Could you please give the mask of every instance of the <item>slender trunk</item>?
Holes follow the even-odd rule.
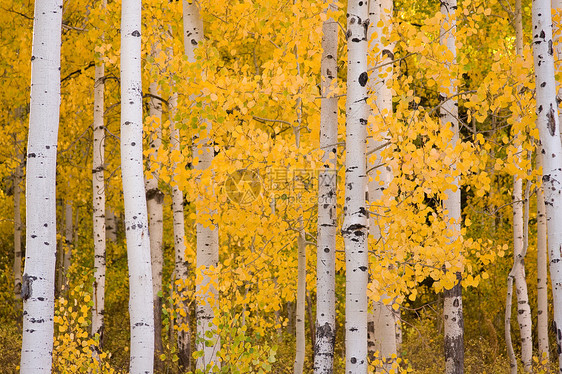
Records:
[[[550,261],[550,271],[553,296],[555,333],[558,350],[559,368],[562,369],[561,353],[562,333],[562,266],[560,249],[562,245],[562,198],[560,187],[562,180],[562,171],[559,165],[559,160],[562,156],[562,145],[560,139],[560,132],[558,110],[556,99],[556,86],[554,74],[554,60],[552,42],[552,23],[550,1],[546,0],[534,0],[532,10],[533,50],[536,79],[537,123],[543,148],[543,177],[544,195],[548,236],[548,245]]]
[[[306,242],[303,218],[302,213],[302,206],[299,202],[297,209],[299,213],[297,221],[298,239],[297,237],[298,257],[297,284],[296,307],[296,350],[294,368],[294,374],[302,374],[304,366],[306,347],[305,323],[306,271]],[[296,148],[300,149],[300,131],[302,124],[302,101],[299,97],[296,102],[297,118],[296,125],[294,128]],[[297,74],[300,75],[300,65],[298,62],[298,48],[295,46],[294,52],[297,63]]]
[[[14,211],[14,262],[13,266],[14,280],[14,292],[16,299],[21,299],[22,273],[22,254],[21,238],[22,232],[21,209],[21,191],[22,173],[23,155],[20,149],[17,134],[14,132],[14,147],[16,154],[17,164],[14,172],[13,181]]]
[[[220,364],[217,358],[217,354],[220,349],[220,340],[217,330],[217,326],[212,322],[215,317],[214,307],[218,306],[218,290],[209,283],[217,282],[218,275],[214,269],[218,264],[218,248],[219,242],[217,225],[213,222],[204,222],[204,216],[213,216],[216,212],[212,209],[202,207],[206,203],[202,195],[196,200],[197,232],[197,253],[196,258],[198,271],[203,273],[202,281],[196,285],[197,303],[196,307],[197,329],[197,350],[203,352],[202,356],[197,359],[196,368],[202,370],[208,370],[208,368],[220,368]],[[203,23],[200,16],[199,5],[195,2],[183,1],[184,43],[185,52],[189,62],[195,62],[194,52],[198,45],[203,39]],[[203,126],[198,139],[194,140],[194,158],[199,160],[196,167],[201,173],[209,173],[214,156],[213,141],[211,137],[211,123],[203,118]],[[208,191],[208,195],[212,195],[213,185],[209,186],[200,186],[201,190]],[[197,184],[202,184],[199,177]]]
[[[189,317],[188,300],[184,295],[187,290],[187,285],[189,266],[186,256],[184,212],[183,198],[183,194],[179,187],[176,180],[177,176],[175,172],[172,181],[172,204],[175,259],[175,275],[177,283],[177,292],[180,303],[180,307],[183,311],[179,312],[176,320],[178,327],[178,354],[181,364],[186,370],[190,370],[191,366],[191,334]],[[173,93],[169,100],[170,124],[170,143],[171,153],[180,153],[180,131],[175,125],[174,119],[177,106],[177,93]],[[178,163],[174,162],[172,166],[172,170],[176,170]]]
[[[129,286],[130,290],[129,303],[131,338],[130,361],[130,370],[132,374],[153,372],[154,336],[153,294],[149,235],[148,228],[147,204],[145,195],[142,142],[142,92],[141,69],[141,0],[122,0],[121,47],[121,158],[127,247],[129,270]]]
[[[160,295],[162,291],[163,249],[163,206],[164,194],[159,188],[159,172],[162,165],[157,161],[159,149],[162,143],[162,130],[161,126],[162,110],[162,104],[160,100],[153,97],[149,101],[149,116],[150,116],[148,137],[149,137],[149,146],[152,152],[148,158],[148,169],[153,171],[149,172],[145,182],[147,206],[149,222],[149,232],[152,270],[154,315],[155,369],[159,372],[162,365],[159,357],[163,351],[162,340],[162,299]],[[154,96],[160,97],[159,88],[157,82],[152,82],[149,86],[149,93]],[[153,55],[157,56],[160,50],[158,47],[153,47]],[[156,168],[151,166],[156,163]]]
[[[337,84],[337,59],[338,37],[338,24],[332,17],[323,22],[321,73],[321,83],[322,97],[321,101],[320,146],[323,151],[322,161],[323,165],[319,175],[318,210],[317,267],[317,289],[316,334],[314,349],[314,374],[333,374],[335,335],[335,263],[337,222],[336,199],[337,193],[336,174],[337,152],[338,110],[338,99],[333,95],[333,91]],[[331,2],[330,9],[336,11],[337,7],[336,2]]]
[[[464,332],[462,300],[461,272],[456,272],[457,281],[451,290],[444,290],[444,330],[445,372],[449,374],[460,374],[464,372]],[[442,104],[440,109],[441,119],[441,128],[450,130],[453,135],[447,146],[454,147],[459,140],[458,111],[458,104],[456,98],[448,98],[457,94],[456,77],[452,76],[448,86],[439,87]],[[444,69],[451,71],[456,63],[456,20],[457,0],[446,0],[441,3],[441,12],[444,16],[441,32],[442,37],[441,42],[452,54],[453,60],[444,62]],[[453,234],[448,239],[452,243],[459,239],[460,231],[461,209],[460,178],[456,176],[454,182],[456,189],[449,189],[445,191],[447,198],[443,203],[447,225],[447,230]],[[455,170],[456,166],[452,164],[450,170]]]
[[[367,122],[369,115],[369,109],[366,101],[368,96],[366,87],[368,79],[367,52],[368,8],[366,2],[355,0],[348,0],[346,39],[347,37],[348,59],[346,112],[347,113],[346,136],[346,157],[344,222],[342,227],[346,256],[346,372],[357,374],[367,373],[368,364],[367,355],[367,317],[368,305],[367,301],[368,265],[367,231],[368,217],[365,198],[366,181],[366,148]]]
[[[372,113],[381,123],[386,124],[393,113],[391,83],[393,72],[393,66],[391,62],[393,58],[393,45],[384,43],[383,38],[389,39],[393,6],[392,0],[370,0],[369,5],[369,15],[370,23],[368,33],[368,38],[372,43],[368,49],[377,51],[372,64],[388,64],[383,67],[374,70],[368,85],[369,89],[375,97],[375,107]],[[385,305],[381,300],[374,301],[372,332],[370,345],[372,358],[376,351],[383,365],[376,368],[377,372],[389,372],[396,360],[397,349],[396,344],[396,326],[395,315],[391,305]],[[388,131],[383,130],[374,136],[378,141],[370,139],[367,144],[368,153],[373,155],[369,157],[368,169],[373,170],[368,187],[368,198],[371,205],[384,205],[381,200],[393,177],[390,166],[376,167],[387,162],[381,155],[385,150],[385,145],[388,141]],[[386,231],[386,227],[381,227],[375,216],[369,221],[369,230],[375,242],[384,241],[381,233]],[[381,289],[381,299],[387,299],[388,295]]]
[[[524,205],[524,213],[522,206],[519,214],[514,206],[514,222],[519,222],[522,227],[516,227],[514,224],[514,235],[521,235],[518,237],[514,236],[514,263],[508,277],[507,292],[505,326],[506,342],[508,345],[508,355],[510,359],[510,365],[511,373],[517,374],[517,362],[512,344],[511,333],[511,317],[513,285],[514,281],[516,286],[518,319],[522,339],[522,357],[525,371],[529,372],[532,371],[532,361],[528,362],[526,359],[532,360],[532,346],[526,347],[531,339],[531,332],[530,309],[527,294],[527,286],[525,281],[524,262],[528,246],[528,224],[529,208],[530,184],[527,183],[524,202],[520,202]],[[514,200],[517,194],[522,199],[522,182],[517,184],[517,178],[515,178],[515,186],[514,190],[518,190],[516,195],[514,191]],[[526,315],[527,319],[522,319],[520,315]],[[517,280],[521,277],[524,278],[522,282]],[[514,201],[514,205],[519,203]],[[521,217],[517,216],[521,213]]]
[[[304,226],[302,214],[302,206],[298,206],[298,211],[301,212],[297,222],[298,228],[297,245],[298,249],[297,292],[296,299],[296,349],[294,365],[294,374],[303,374],[306,347],[305,342],[305,308],[306,286],[306,246]]]
[[[104,95],[105,83],[104,78],[105,70],[103,62],[99,62],[95,68],[94,95],[94,100],[93,163],[92,167],[93,173],[93,227],[94,249],[94,271],[93,294],[92,323],[92,336],[98,335],[100,349],[103,345],[104,319],[105,291],[106,257],[106,238],[105,179],[104,171],[105,155]],[[105,8],[106,4],[106,0],[102,0],[102,7]]]
[[[60,57],[62,14],[62,0],[45,0],[35,2],[34,30],[31,65],[31,93],[26,175],[26,258],[21,293],[23,301],[23,330],[20,372],[24,374],[50,373],[52,363],[55,271],[56,251],[56,163],[60,100]]]
[[[72,252],[73,240],[73,216],[72,201],[66,201],[65,206],[65,229],[63,251],[64,249],[62,260],[62,270],[63,278],[62,285],[65,290],[69,289],[68,288],[68,270],[69,270]]]
[[[537,192],[537,312],[538,316],[537,327],[539,355],[541,365],[549,362],[548,316],[548,287],[547,283],[548,277],[547,260],[547,238],[544,193],[542,185]],[[542,148],[539,144],[537,148],[536,166],[539,171],[542,167]]]
[[[514,249],[514,261],[520,262],[518,266],[514,266],[513,271],[513,275],[515,283],[517,300],[517,317],[520,329],[521,343],[521,358],[525,371],[529,372],[532,371],[532,326],[530,305],[529,303],[525,273],[524,257],[526,252],[524,227],[527,227],[527,221],[524,221],[523,206],[524,205],[522,193],[523,183],[522,179],[515,177],[514,180],[513,203],[513,227]],[[516,38],[516,52],[518,56],[523,57],[523,38],[522,13],[521,0],[515,0],[515,17],[514,22]],[[519,160],[523,151],[521,145],[518,146],[517,159]],[[512,362],[510,367],[516,366],[516,362]],[[527,204],[528,196],[526,196],[525,204]],[[518,138],[518,133],[513,135]]]

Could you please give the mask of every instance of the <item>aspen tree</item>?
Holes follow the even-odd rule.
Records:
[[[185,292],[187,289],[187,283],[189,271],[189,265],[186,253],[185,236],[184,195],[178,184],[178,180],[179,176],[177,170],[180,164],[178,159],[175,155],[181,156],[181,142],[180,131],[176,124],[176,118],[178,98],[178,93],[174,89],[174,79],[170,79],[170,87],[172,87],[172,92],[169,98],[168,103],[170,138],[170,151],[172,162],[171,168],[172,172],[171,180],[172,194],[172,211],[174,242],[174,273],[175,289],[180,302],[180,307],[184,310],[179,312],[176,318],[176,322],[178,326],[178,334],[177,338],[178,350],[178,356],[181,364],[185,369],[190,370],[191,366],[191,340],[189,304],[185,297]],[[167,54],[170,59],[173,59],[173,48],[167,48]],[[172,28],[169,26],[169,33],[172,34]]]
[[[375,52],[374,65],[385,65],[372,71],[368,86],[370,91],[375,98],[375,107],[371,114],[380,119],[380,122],[388,123],[388,119],[392,117],[392,91],[389,83],[392,79],[393,67],[391,61],[393,57],[393,46],[382,39],[390,40],[390,26],[393,8],[393,0],[369,0],[369,17],[370,21],[368,33],[369,49]],[[373,314],[368,314],[372,321],[369,325],[369,333],[371,337],[369,342],[370,350],[369,354],[372,358],[377,351],[378,357],[382,362],[382,366],[377,368],[377,371],[390,372],[397,353],[396,330],[396,315],[391,305],[385,305],[382,300],[388,298],[387,294],[382,291],[381,300],[374,301]],[[368,164],[371,171],[368,184],[368,196],[370,204],[380,203],[385,190],[393,178],[392,171],[386,160],[381,156],[389,140],[388,132],[384,131],[379,134],[373,134],[378,140],[369,139],[367,143],[367,151],[369,159],[374,161]],[[387,228],[381,227],[374,214],[369,223],[369,231],[375,241],[384,240],[381,235]],[[376,66],[370,66],[371,70]]]
[[[157,82],[151,82],[149,86],[149,91],[151,97],[148,103],[149,113],[149,129],[148,133],[149,141],[149,147],[152,152],[148,158],[148,168],[149,172],[145,182],[149,229],[153,287],[155,350],[155,364],[157,368],[160,362],[159,357],[163,350],[162,343],[162,299],[159,295],[162,290],[163,252],[163,205],[164,195],[158,186],[160,177],[159,176],[162,165],[157,161],[159,152],[162,142],[162,130],[161,126],[162,114],[162,102],[155,97],[160,97],[160,90]],[[158,45],[154,45],[152,52],[152,56],[158,56],[160,50]]]
[[[548,260],[547,255],[547,231],[546,212],[544,194],[544,190],[542,186],[537,190],[537,333],[540,364],[544,361],[549,362],[548,316],[548,273],[547,264]],[[540,170],[543,164],[542,160],[543,158],[542,147],[539,145],[536,152],[536,168]]]
[[[94,273],[92,319],[92,336],[99,335],[99,346],[102,347],[103,343],[104,321],[105,295],[106,253],[106,213],[105,204],[106,200],[105,189],[105,125],[104,114],[105,106],[104,102],[105,88],[105,66],[102,59],[95,65],[94,94],[93,135],[93,153],[92,168],[93,174],[92,178],[93,190],[93,228],[94,250]],[[102,8],[106,9],[106,0],[102,0]]]
[[[141,0],[124,0],[122,4],[121,49],[121,163],[125,212],[125,224],[129,270],[129,306],[131,337],[130,360],[130,370],[132,374],[153,372],[154,336],[153,294],[150,257],[150,247],[148,227],[147,204],[145,195],[142,144],[142,98],[141,63]]]
[[[63,5],[62,0],[46,0],[35,2],[31,67],[31,88],[29,130],[27,152],[26,181],[26,256],[21,292],[23,302],[23,330],[20,372],[24,374],[50,373],[52,364],[55,272],[56,248],[56,166],[58,131],[60,107],[60,60],[61,32]]]
[[[521,359],[523,363],[525,371],[530,372],[532,369],[532,326],[530,304],[529,304],[525,271],[524,261],[526,250],[525,241],[526,235],[524,231],[525,224],[524,220],[523,207],[526,202],[523,199],[523,179],[514,175],[514,185],[512,197],[513,205],[513,230],[514,252],[514,265],[508,277],[508,295],[509,299],[506,307],[506,341],[510,342],[511,338],[507,336],[510,332],[511,327],[508,323],[507,313],[511,314],[511,292],[514,281],[516,286],[517,308],[517,317],[520,330],[521,342]],[[523,58],[523,33],[521,0],[515,0],[515,7],[514,22],[516,38],[516,53],[519,57]],[[512,373],[517,373],[517,361],[514,355],[510,354],[510,364]],[[517,160],[520,160],[523,152],[522,146],[518,143],[517,148]],[[516,140],[520,135],[514,133]],[[509,348],[508,352],[512,353]]]
[[[349,0],[347,13],[347,39],[348,59],[346,113],[346,155],[344,223],[342,228],[346,257],[346,373],[360,374],[367,373],[367,314],[368,310],[367,295],[368,272],[367,223],[368,217],[365,198],[366,180],[366,129],[369,112],[367,101],[367,50],[368,46],[367,31],[369,23],[368,14],[368,5],[366,1]]]
[[[455,285],[450,289],[444,289],[444,327],[445,373],[450,374],[460,374],[464,372],[464,332],[462,298],[461,273],[457,271]],[[440,108],[441,128],[452,133],[448,146],[455,147],[459,140],[458,109],[457,99],[453,96],[457,94],[456,79],[452,76],[448,86],[440,86],[440,93],[442,104]],[[451,167],[454,179],[453,185],[457,188],[445,190],[446,198],[443,203],[450,243],[457,241],[460,235],[461,205],[460,179],[456,170],[454,163]],[[452,60],[444,63],[444,68],[451,72],[456,62],[456,16],[457,4],[456,0],[443,0],[441,4],[441,12],[444,16],[441,28],[441,42],[452,55]]]
[[[17,133],[13,133],[14,143],[14,147],[17,163],[14,171],[13,178],[14,213],[14,262],[13,266],[14,280],[14,292],[17,299],[21,299],[22,273],[22,248],[21,241],[22,231],[21,208],[21,191],[23,155],[20,149]]]
[[[302,213],[303,211],[302,205],[299,201],[297,209],[298,213],[297,222],[297,246],[298,250],[297,255],[298,260],[297,271],[297,284],[296,307],[296,347],[294,367],[294,374],[302,374],[303,372],[306,349],[305,320],[305,316],[306,276],[306,241],[303,217]],[[293,128],[295,136],[295,147],[300,150],[301,140],[302,114],[302,100],[299,96],[296,101],[297,120]],[[297,75],[300,76],[300,66],[297,45],[294,49],[295,60],[297,61]]]
[[[556,84],[554,76],[554,56],[552,32],[551,3],[546,0],[534,0],[532,10],[532,19],[533,51],[536,88],[537,120],[542,146],[543,163],[542,169],[548,238],[548,246],[550,262],[550,272],[554,304],[554,323],[556,340],[558,347],[562,347],[562,266],[560,249],[562,245],[562,217],[560,213],[562,209],[562,198],[560,186],[562,179],[562,171],[559,160],[562,156],[562,145],[560,139],[560,132],[558,110],[556,99]],[[559,367],[562,371],[561,350],[558,349]]]
[[[196,285],[196,291],[199,295],[196,308],[197,328],[197,350],[203,352],[202,356],[197,359],[197,369],[204,370],[209,366],[220,367],[217,354],[220,349],[220,339],[217,333],[217,328],[212,321],[215,317],[213,307],[218,304],[218,290],[212,285],[213,277],[208,273],[218,266],[218,250],[219,242],[217,225],[213,222],[201,222],[203,213],[200,209],[203,197],[199,196],[197,214],[197,268],[203,272],[203,281]],[[200,16],[199,5],[194,1],[183,0],[184,49],[189,62],[195,62],[195,49],[203,39],[204,33],[202,20]],[[199,133],[199,138],[194,140],[194,159],[198,160],[196,168],[201,172],[207,171],[211,166],[214,156],[213,141],[211,137],[211,123],[203,118],[203,130]],[[205,288],[207,292],[202,292]]]
[[[319,175],[318,208],[317,269],[317,289],[316,334],[314,353],[314,374],[333,374],[335,335],[335,264],[337,221],[336,203],[337,189],[336,179],[338,116],[338,99],[333,92],[337,82],[338,23],[330,16],[323,22],[322,31],[321,86],[320,146],[323,151],[322,162],[322,168]],[[336,2],[330,2],[328,9],[336,11],[337,7]]]
[[[66,290],[68,286],[68,270],[69,270],[72,252],[74,226],[73,225],[73,214],[72,201],[68,200],[65,203],[65,225],[64,242],[62,258],[63,262],[62,263],[62,285]]]
[[[189,323],[189,313],[187,300],[184,300],[184,293],[187,283],[189,267],[186,256],[184,212],[183,197],[183,193],[179,187],[176,179],[178,174],[174,172],[172,179],[172,202],[173,222],[174,244],[175,262],[174,269],[178,295],[181,301],[180,304],[184,309],[184,313],[180,312],[177,317],[178,333],[177,341],[178,343],[178,355],[184,368],[189,369],[191,361],[191,339]],[[174,117],[176,112],[178,95],[175,91],[169,99],[170,127],[170,147],[171,153],[180,152],[180,132],[175,123]],[[176,170],[178,163],[174,161],[172,164],[172,170]]]
[[[545,193],[543,185],[537,190],[537,316],[537,333],[540,361],[544,361],[549,362],[548,313],[548,287],[547,283],[548,279],[547,228],[545,200]],[[560,68],[560,61],[562,57],[562,42],[561,38],[562,34],[561,26],[562,4],[562,0],[551,0],[551,6],[555,19],[553,23],[553,40],[555,56],[555,61],[559,61],[555,66],[555,72],[559,72]],[[543,167],[544,152],[543,147],[539,142],[537,149],[537,169]],[[562,96],[562,85],[558,81],[557,101],[560,106]],[[559,106],[559,124],[562,119]]]

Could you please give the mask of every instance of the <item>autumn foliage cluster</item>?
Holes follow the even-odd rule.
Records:
[[[311,372],[314,361],[318,185],[323,153],[319,145],[322,22],[331,17],[339,22],[338,72],[332,95],[339,98],[337,160],[331,174],[337,181],[337,223],[341,230],[345,189],[346,3],[337,3],[337,11],[322,1],[199,1],[206,36],[195,51],[195,62],[185,57],[181,2],[144,0],[143,7],[142,53],[145,177],[150,180],[158,172],[158,188],[163,194],[163,265],[161,297],[162,351],[156,355],[158,372],[195,372],[197,339],[213,339],[196,335],[196,298],[210,287],[218,288],[219,302],[212,306],[221,346],[218,355],[223,373],[293,373],[295,342],[298,241],[304,239],[306,254],[305,333],[306,339],[305,372]],[[443,290],[451,289],[462,275],[465,340],[465,373],[508,373],[509,362],[504,333],[506,282],[513,263],[513,181],[521,178],[526,207],[527,247],[525,267],[535,335],[537,311],[537,193],[541,186],[537,158],[538,137],[531,35],[531,1],[523,1],[524,52],[516,54],[514,3],[506,0],[461,0],[456,11],[456,59],[440,41],[444,16],[437,2],[395,0],[391,24],[378,25],[385,31],[384,42],[393,45],[392,62],[379,73],[391,75],[392,113],[377,115],[374,95],[367,99],[373,114],[369,117],[368,139],[387,142],[380,156],[394,174],[381,199],[367,207],[382,233],[379,239],[369,238],[369,303],[382,302],[399,313],[401,341],[394,371],[435,374],[443,369]],[[63,373],[94,372],[115,373],[128,372],[129,349],[127,251],[125,242],[120,154],[120,1],[79,0],[65,3],[63,14],[60,123],[57,168],[57,274],[53,371]],[[14,292],[14,219],[15,193],[21,194],[20,211],[25,229],[24,177],[28,119],[31,48],[33,33],[33,1],[2,0],[0,32],[0,268],[0,371],[15,372],[20,362],[22,309],[19,294]],[[108,224],[105,322],[103,337],[90,335],[94,252],[92,230],[92,162],[94,66],[105,63],[105,175],[106,217],[115,216],[114,230]],[[333,372],[344,373],[345,261],[343,238],[338,230],[336,249],[336,336]],[[185,242],[189,276],[181,281],[175,271],[171,200],[173,186],[184,192]],[[196,225],[219,226],[219,264],[204,271],[196,267]],[[440,125],[440,87],[456,83],[460,141],[450,145],[451,132]],[[462,221],[459,240],[451,241],[451,230],[443,204],[447,190],[461,190]],[[212,122],[212,168],[198,169],[197,141]],[[558,357],[553,330],[549,331],[551,362],[542,358],[535,339],[533,367],[545,373]],[[181,357],[176,338],[182,331],[190,334],[191,357]],[[511,329],[515,353],[520,351],[515,301]],[[149,101],[158,100],[164,110],[160,119],[149,115]],[[370,179],[378,181],[381,167],[370,154]],[[180,129],[180,149],[172,148],[171,124]],[[213,282],[202,289],[195,286],[211,273]],[[376,67],[380,54],[374,49],[367,58]],[[159,95],[149,94],[149,83],[159,84]],[[173,113],[168,104],[176,93],[178,102]],[[373,353],[370,370],[381,364]],[[73,214],[65,215],[68,204]]]

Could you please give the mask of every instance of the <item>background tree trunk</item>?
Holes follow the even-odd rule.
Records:
[[[13,266],[14,280],[14,293],[16,299],[21,299],[22,273],[22,254],[23,256],[21,241],[22,231],[21,208],[21,190],[22,174],[23,154],[20,148],[17,133],[14,133],[14,147],[17,164],[13,176],[14,215],[14,262]]]
[[[383,42],[383,38],[390,39],[393,5],[392,0],[370,0],[369,5],[369,22],[368,39],[371,43],[369,50],[376,51],[371,69],[380,64],[388,64],[372,71],[368,86],[371,93],[375,98],[375,107],[372,111],[373,116],[380,118],[386,123],[393,116],[391,83],[393,76],[393,45]],[[396,322],[392,304],[386,305],[382,300],[389,298],[385,291],[381,290],[381,300],[373,301],[372,333],[370,334],[372,338],[370,356],[374,357],[376,351],[383,365],[376,368],[377,372],[389,372],[392,368],[397,353],[396,338]],[[388,131],[383,131],[379,134],[373,134],[378,140],[369,139],[367,143],[367,152],[369,156],[368,168],[371,172],[368,185],[368,198],[371,205],[385,205],[381,200],[393,177],[391,168],[386,165],[388,160],[383,159],[382,155],[389,140]],[[375,243],[386,240],[381,233],[386,232],[387,228],[380,225],[374,214],[369,223],[369,231]]]
[[[160,170],[163,166],[157,161],[158,153],[162,143],[162,102],[153,96],[160,97],[159,87],[156,82],[151,82],[149,86],[149,92],[152,96],[149,101],[149,117],[150,115],[148,136],[149,140],[149,147],[152,152],[147,159],[147,163],[149,172],[145,182],[148,215],[149,221],[150,245],[152,269],[154,314],[155,370],[160,371],[162,365],[159,356],[163,353],[162,338],[162,299],[159,295],[162,291],[163,251],[163,206],[164,194],[159,188]],[[153,47],[152,56],[157,56],[160,51],[160,47]],[[153,164],[156,164],[156,169],[153,168]]]
[[[547,255],[547,231],[546,224],[544,192],[542,185],[537,191],[537,328],[539,356],[541,365],[545,362],[549,363],[548,315],[548,273],[547,264],[548,260]],[[542,148],[539,144],[537,148],[536,157],[537,163],[536,168],[541,170],[543,157]]]
[[[457,282],[452,289],[444,290],[444,327],[445,373],[450,374],[462,374],[464,370],[464,326],[463,319],[461,273],[456,274]],[[442,104],[440,108],[441,120],[441,128],[450,130],[453,135],[447,146],[453,147],[459,142],[458,110],[457,98],[449,98],[457,94],[456,77],[451,77],[449,86],[440,86],[440,93]],[[453,56],[453,60],[445,62],[444,69],[451,71],[456,63],[456,20],[457,0],[446,0],[441,2],[441,12],[444,16],[441,32],[441,43],[446,46]],[[453,173],[456,167],[454,163],[451,167],[455,180],[456,190],[450,189],[445,191],[447,197],[443,204],[448,231],[453,233],[449,239],[451,244],[459,238],[461,227],[461,203],[460,178]]]
[[[105,204],[106,200],[105,189],[105,122],[104,115],[105,105],[104,101],[105,87],[105,67],[103,62],[99,62],[95,68],[94,95],[93,163],[92,167],[93,173],[93,228],[94,250],[94,269],[93,300],[94,304],[92,310],[92,336],[99,335],[99,348],[103,347],[105,295],[106,255],[106,213]],[[106,0],[102,0],[102,8],[106,8]]]
[[[218,306],[218,291],[214,286],[209,287],[208,284],[216,280],[217,274],[211,274],[218,264],[218,247],[219,243],[218,232],[218,227],[212,222],[201,223],[203,214],[213,215],[214,211],[201,212],[201,208],[203,196],[199,196],[196,212],[197,218],[196,228],[197,232],[197,269],[203,272],[202,282],[196,284],[196,292],[198,296],[196,309],[197,327],[197,351],[203,351],[203,356],[199,357],[196,364],[197,369],[204,370],[209,364],[216,368],[220,368],[217,356],[220,346],[220,339],[217,332],[217,327],[212,322],[215,316],[213,307]],[[197,3],[183,0],[184,48],[189,62],[195,62],[194,52],[198,45],[203,39],[203,24]],[[194,158],[198,159],[197,169],[202,173],[210,168],[214,157],[213,141],[211,137],[211,123],[203,119],[205,129],[199,134],[199,138],[194,140]],[[209,290],[202,294],[200,290],[205,288]],[[205,186],[204,188],[212,189],[212,186]],[[212,334],[213,338],[207,336]]]

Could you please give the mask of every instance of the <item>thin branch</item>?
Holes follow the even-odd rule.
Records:
[[[62,79],[61,78],[61,83],[75,76],[80,75],[83,71],[95,66],[95,62],[93,61],[91,61],[86,67],[79,69],[70,73]]]

